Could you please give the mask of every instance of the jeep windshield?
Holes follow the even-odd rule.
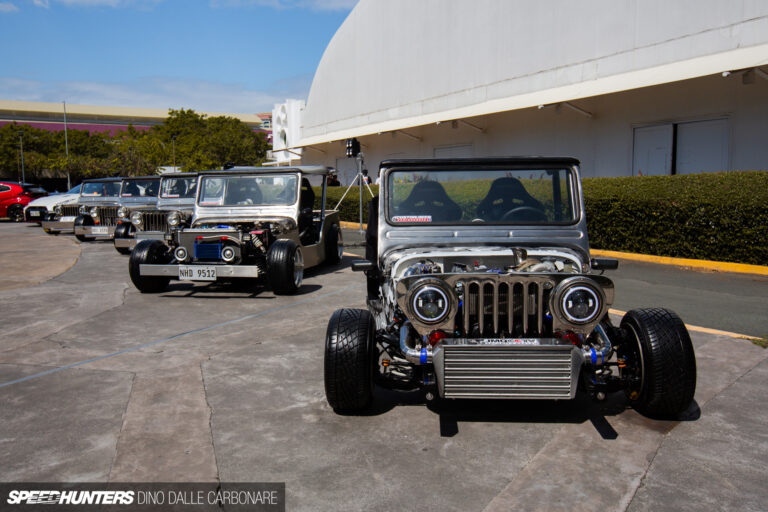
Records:
[[[576,211],[573,191],[574,181],[570,168],[557,169],[467,170],[393,170],[388,177],[388,221],[394,225],[450,224],[571,224],[576,221]]]
[[[121,193],[121,197],[157,197],[159,189],[159,180],[155,179],[128,179],[123,181]]]
[[[167,178],[163,178],[161,186],[161,198],[194,198],[196,193],[197,180],[197,176],[189,176],[191,177]]]
[[[296,202],[298,186],[298,175],[280,174],[282,175],[264,175],[230,176],[223,177],[215,176],[207,176],[202,178],[198,204],[203,207],[212,206],[258,206],[289,205]]]
[[[100,197],[117,197],[120,192],[120,184],[119,180],[114,182],[86,182],[82,184],[81,196]]]

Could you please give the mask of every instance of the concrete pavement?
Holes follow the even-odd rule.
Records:
[[[174,284],[160,295],[139,295],[127,277],[127,258],[116,253],[110,243],[87,243],[73,268],[41,284],[0,292],[0,321],[5,328],[0,339],[0,461],[0,481],[42,480],[55,481],[286,481],[288,510],[596,510],[763,510],[768,494],[759,480],[766,468],[768,440],[763,432],[768,413],[759,401],[768,382],[768,351],[742,340],[693,332],[699,375],[696,403],[681,422],[648,420],[630,409],[620,393],[599,404],[579,395],[575,401],[468,401],[426,406],[423,394],[377,390],[374,406],[363,416],[338,416],[327,406],[322,388],[323,340],[328,317],[337,307],[363,307],[363,278],[344,266],[310,272],[300,295],[282,298],[253,283],[244,286]],[[63,236],[51,238],[64,246],[71,242]]]

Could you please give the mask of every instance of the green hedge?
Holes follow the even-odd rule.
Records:
[[[359,222],[359,187],[355,186],[348,193],[339,207],[340,218],[342,221]],[[337,204],[346,190],[346,186],[328,187],[326,206],[333,209]],[[364,205],[363,222],[366,223],[368,218],[368,203],[371,197],[367,189],[364,189]],[[321,201],[321,187],[314,187],[315,197],[315,208],[319,210]],[[379,191],[378,185],[370,185],[373,194],[377,195]]]
[[[585,179],[583,184],[591,247],[603,249],[667,256],[768,265],[768,172],[760,171],[711,173],[691,175]]]
[[[662,176],[607,178],[588,178],[583,181],[591,248],[667,256],[768,265],[768,171],[748,171],[744,172],[710,173],[680,176]],[[356,222],[358,218],[358,190],[356,186],[349,193],[340,207],[341,219]],[[331,208],[337,204],[346,187],[333,187],[329,189],[327,205]],[[316,207],[320,207],[320,190],[316,189]],[[364,217],[366,222],[368,194],[366,190]],[[378,187],[372,186],[373,193],[378,194]]]

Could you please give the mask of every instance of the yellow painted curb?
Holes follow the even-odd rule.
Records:
[[[350,229],[359,229],[360,225],[360,223],[358,222],[340,221],[340,226],[341,228]],[[363,225],[363,229],[367,229],[367,225],[365,222]]]
[[[686,328],[690,331],[700,332],[702,333],[726,336],[733,338],[746,339],[751,340],[760,339],[754,336],[746,335],[732,332],[686,324]],[[609,309],[609,313],[621,316],[626,315],[625,311],[613,309]]]
[[[695,269],[715,271],[762,275],[768,276],[768,266],[764,266],[747,264],[680,258],[648,255],[596,249],[590,250],[591,255],[601,257],[606,257],[659,264],[688,267]]]

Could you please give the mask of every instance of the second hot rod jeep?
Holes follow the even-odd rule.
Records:
[[[673,416],[685,410],[693,400],[696,382],[696,366],[693,348],[684,324],[674,312],[659,308],[630,310],[615,327],[607,315],[614,296],[613,282],[595,271],[617,268],[617,260],[591,259],[578,165],[574,158],[516,158],[386,161],[381,163],[379,211],[372,202],[366,249],[367,260],[353,263],[353,270],[365,271],[368,278],[368,310],[340,309],[332,315],[327,330],[325,356],[325,388],[328,402],[337,412],[363,409],[371,402],[374,383],[391,388],[425,388],[427,398],[573,399],[579,387],[599,399],[613,391],[623,390],[634,407],[651,416]]]
[[[164,290],[171,279],[194,281],[212,281],[266,276],[274,292],[278,294],[294,294],[301,287],[304,269],[326,262],[332,264],[340,263],[343,247],[338,212],[325,209],[326,182],[333,169],[322,167],[236,167],[225,171],[201,172],[198,178],[196,203],[189,226],[171,231],[166,241],[145,240],[137,244],[130,256],[129,273],[134,284],[141,292],[158,292]],[[307,176],[318,176],[322,181],[322,205],[320,210],[313,210],[314,194]]]
[[[197,173],[167,173],[155,178],[159,183],[159,197],[155,197],[153,201],[139,202],[132,203],[124,198],[122,205],[118,210],[118,216],[121,220],[115,230],[114,237],[114,245],[116,250],[122,254],[130,254],[132,250],[140,240],[153,239],[163,240],[166,233],[171,229],[176,229],[183,226],[190,217],[194,206],[197,181]]]

